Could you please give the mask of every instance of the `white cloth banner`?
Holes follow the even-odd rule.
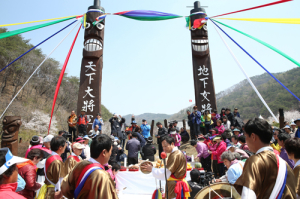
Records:
[[[120,170],[116,176],[116,180],[117,188],[120,192],[119,197],[121,199],[125,199],[129,198],[133,199],[135,197],[128,197],[131,195],[139,195],[140,198],[143,198],[140,196],[147,196],[152,195],[154,191],[158,188],[159,188],[159,180],[155,181],[156,180],[153,176],[152,173],[148,174],[143,174],[141,171],[135,172],[126,171],[120,172]],[[189,181],[190,179],[190,171],[187,171],[186,180]],[[161,185],[164,190],[165,190],[165,181],[161,181]],[[127,188],[124,190],[122,189]]]

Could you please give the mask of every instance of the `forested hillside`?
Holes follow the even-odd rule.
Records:
[[[54,93],[61,69],[61,63],[51,58],[47,60],[35,74],[17,97],[8,110],[5,115],[21,116],[23,123],[27,123],[33,119],[35,110],[41,112],[47,115],[50,115]],[[45,56],[40,49],[35,49],[20,59],[0,73],[0,115],[2,113],[11,100],[36,68],[41,63]],[[77,98],[79,87],[79,78],[65,74],[60,89],[56,103],[54,114],[57,122],[56,125],[57,129],[62,130],[62,129],[67,130],[67,125],[66,120],[71,110],[77,110]],[[28,50],[33,47],[29,40],[25,40],[19,35],[0,40],[0,69],[4,68],[9,63]],[[104,120],[108,120],[112,115],[102,104],[102,113]],[[6,29],[0,27],[0,33],[6,32]],[[44,125],[48,125],[46,121]]]
[[[271,116],[252,88],[249,84],[247,80],[244,80],[239,83],[226,90],[221,92],[217,94],[217,103],[218,111],[219,113],[222,107],[226,108],[227,107],[234,109],[235,107],[239,108],[239,111],[243,118],[244,119],[249,119],[253,117],[257,117],[261,115],[266,118]],[[265,73],[264,74],[252,77],[251,79],[269,106],[275,115],[277,114],[279,108],[283,108],[285,111],[299,109],[300,105],[296,98],[293,96],[271,77]],[[281,73],[273,74],[277,78],[288,88],[295,94],[300,98],[300,68],[297,67],[291,70]],[[192,106],[175,113],[170,119],[186,119],[186,110],[191,110]]]

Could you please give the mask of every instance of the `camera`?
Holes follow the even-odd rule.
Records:
[[[68,133],[70,132],[64,131],[64,134],[62,135],[65,139],[70,138],[72,138],[72,134]]]

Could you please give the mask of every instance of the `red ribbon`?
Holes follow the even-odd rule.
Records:
[[[193,28],[196,29],[200,27],[204,24],[206,23],[206,19],[205,18],[201,18],[199,19],[195,19],[193,23]],[[203,24],[202,21],[205,21]]]
[[[174,192],[176,195],[176,199],[182,199],[181,195],[182,191],[182,188],[184,193],[185,194],[187,192],[189,192],[189,188],[185,182],[181,181],[177,181],[174,191]],[[184,194],[184,198],[184,199],[186,198],[185,195]]]
[[[79,32],[81,28],[80,26],[75,37],[72,44],[70,49],[66,58],[62,69],[59,77],[55,92],[53,102],[51,114],[50,121],[48,129],[48,134],[49,134],[52,118],[55,105],[57,97],[61,83],[62,80],[64,75],[65,71],[66,68],[71,54],[75,43],[77,39]]]
[[[232,12],[219,15],[211,17],[209,18],[213,18],[217,17],[231,14],[241,12],[255,9],[269,6],[278,4],[288,2],[293,0],[281,0],[279,1],[278,1],[262,5],[258,6],[245,9],[237,11]]]

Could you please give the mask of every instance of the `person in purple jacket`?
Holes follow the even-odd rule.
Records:
[[[288,155],[285,148],[285,144],[284,144],[287,139],[291,138],[291,136],[289,134],[285,133],[281,133],[276,137],[278,138],[278,142],[279,146],[283,147],[281,148],[280,157],[285,160],[292,169],[294,168],[294,163],[295,165],[294,161],[288,158]]]
[[[192,121],[194,127],[193,130],[194,128],[194,133],[196,137],[197,139],[198,137],[201,133],[200,129],[201,123],[201,113],[202,112],[198,111],[198,107],[196,106],[194,106],[193,109],[194,110],[191,115]]]
[[[198,154],[197,156],[199,159],[205,171],[210,172],[211,170],[211,154],[208,153],[208,147],[204,142],[203,144],[204,138],[199,138],[200,140],[200,142],[198,142],[195,140],[191,140],[190,143],[192,146],[196,148]]]

